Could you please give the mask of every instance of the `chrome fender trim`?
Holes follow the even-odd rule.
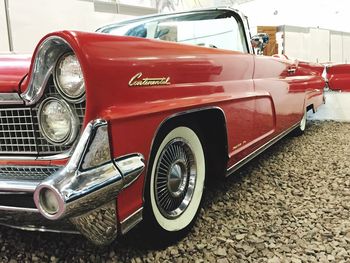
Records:
[[[125,234],[130,230],[135,227],[138,223],[142,221],[143,217],[143,207],[141,207],[124,220],[120,222],[121,229],[121,233],[124,235]]]
[[[253,159],[263,152],[268,148],[277,142],[293,130],[298,127],[299,123],[299,122],[295,124],[287,130],[281,133],[277,136],[263,145],[261,146],[253,152],[242,159],[232,166],[227,169],[226,176],[227,177],[229,176],[239,169]]]
[[[107,122],[99,119],[91,122],[87,125],[71,158],[65,167],[41,182],[36,188],[34,192],[34,201],[38,209],[43,216],[51,220],[57,220],[66,217],[76,217],[100,207],[113,200],[121,190],[137,179],[145,167],[142,154],[133,154],[114,160],[111,159]]]
[[[31,180],[20,180],[4,179],[0,179],[0,193],[3,192],[12,192],[16,193],[20,192],[29,193],[33,193],[40,182],[41,181]]]
[[[95,244],[104,245],[114,240],[118,234],[117,204],[116,199],[118,193],[129,186],[138,179],[145,167],[143,156],[137,152],[113,159],[111,156],[110,143],[108,132],[108,123],[104,120],[99,119],[88,123],[68,163],[63,167],[56,167],[48,177],[43,180],[23,179],[0,178],[0,194],[27,195],[33,195],[36,208],[32,207],[21,207],[21,204],[0,204],[0,224],[23,229],[49,230],[60,231],[62,222],[63,226],[73,224],[77,230]],[[142,209],[139,209],[122,222],[120,222],[121,233],[125,233],[142,220]],[[22,221],[17,223],[11,220],[11,215],[21,216]],[[27,214],[34,215],[36,219],[31,221]],[[69,229],[69,232],[76,231]]]

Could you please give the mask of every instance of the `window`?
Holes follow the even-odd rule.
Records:
[[[248,52],[247,45],[244,34],[244,30],[242,25],[235,12],[228,10],[210,10],[208,11],[202,11],[187,13],[168,15],[161,15],[132,20],[109,26],[103,28],[97,31],[105,33],[155,39],[174,42],[190,44],[202,46],[239,51],[244,52]]]

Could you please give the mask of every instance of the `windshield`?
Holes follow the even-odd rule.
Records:
[[[230,10],[210,10],[208,11],[201,11],[186,13],[163,15],[140,18],[106,26],[97,30],[98,32],[116,35],[129,36],[162,40],[167,41],[190,44],[201,46],[247,52],[247,45],[245,40],[243,27],[238,18],[236,13]]]

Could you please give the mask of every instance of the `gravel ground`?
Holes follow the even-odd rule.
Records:
[[[137,231],[133,231],[126,237],[108,247],[96,248],[81,237],[76,235],[25,232],[0,227],[0,262],[118,262],[216,262],[220,263],[233,262],[350,262],[350,123],[311,122],[305,135],[301,137],[286,137],[231,177],[207,190],[203,208],[192,232],[178,243],[163,250],[152,250],[143,248],[137,241]]]

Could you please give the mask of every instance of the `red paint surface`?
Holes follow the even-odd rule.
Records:
[[[10,160],[0,160],[0,165],[13,165],[32,166],[64,166],[67,162],[68,161],[67,159],[57,160],[34,160],[36,159],[29,160],[31,159],[25,160],[25,159],[20,161],[20,163],[18,160],[14,160],[8,159]]]
[[[31,56],[29,55],[7,54],[9,55],[2,54],[0,57],[0,93],[18,92],[19,89],[19,85],[21,81],[28,72],[29,66],[30,66]]]
[[[344,91],[350,92],[350,64],[336,64],[338,65],[333,65],[327,66],[327,74],[328,84],[329,88],[333,90]]]
[[[212,106],[220,108],[224,111],[227,122],[229,167],[271,139],[301,120],[305,107],[313,103],[316,109],[322,102],[324,82],[321,76],[322,70],[316,65],[287,60],[283,58],[259,57],[250,54],[192,46],[154,40],[89,33],[63,31],[48,35],[56,35],[65,39],[72,47],[82,65],[86,86],[86,97],[87,103],[85,123],[97,118],[107,119],[109,123],[112,153],[114,157],[136,152],[144,154],[147,166],[153,139],[162,122],[173,114],[189,110]],[[143,205],[143,193],[146,170],[136,182],[118,195],[118,220],[122,220]],[[169,77],[171,84],[164,86],[139,86],[129,87],[127,82],[140,71],[144,77]],[[295,74],[289,74],[287,70],[292,67],[296,69]]]

